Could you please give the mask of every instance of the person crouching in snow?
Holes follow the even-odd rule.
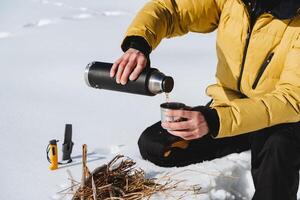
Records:
[[[254,200],[295,200],[299,182],[300,154],[300,19],[299,11],[300,0],[152,0],[145,5],[132,22],[121,46],[125,54],[115,62],[111,70],[111,77],[116,77],[117,83],[122,84],[135,80],[146,66],[151,51],[156,48],[162,39],[183,35],[189,32],[209,33],[217,29],[217,54],[218,60],[216,76],[216,84],[208,86],[207,94],[212,100],[208,105],[196,107],[190,110],[180,110],[170,111],[168,115],[186,118],[186,121],[157,123],[147,128],[142,134],[138,143],[142,157],[160,166],[182,166],[224,156],[233,153],[251,149],[251,170],[255,188]],[[174,135],[190,142],[186,149],[174,148],[168,156],[163,155],[162,150],[171,140]]]

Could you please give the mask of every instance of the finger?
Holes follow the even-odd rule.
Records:
[[[199,137],[197,137],[194,135],[187,137],[184,138],[184,140],[190,141],[189,140],[195,140],[195,139],[199,139]],[[200,138],[201,138],[201,137]]]
[[[198,129],[194,129],[196,130],[179,131],[170,131],[170,133],[177,136],[182,138],[186,140],[190,140],[202,138],[203,136],[207,134],[208,133],[202,132]]]
[[[196,129],[196,124],[192,123],[192,121],[190,120],[186,121],[176,122],[164,122],[162,123],[162,127],[168,130],[189,130]]]
[[[137,60],[133,59],[126,64],[128,65],[126,65],[121,77],[121,81],[120,81],[122,85],[125,85],[127,83],[128,79],[129,76],[135,67],[136,65],[136,61]]]
[[[116,75],[116,81],[119,85],[121,77],[125,67],[128,62],[127,60],[123,60],[119,65]]]
[[[169,133],[175,136],[177,136],[183,139],[188,138],[190,138],[194,136],[192,131],[168,131]]]
[[[114,77],[116,73],[117,69],[119,65],[122,60],[122,58],[119,58],[113,65],[110,71],[110,77]]]
[[[147,60],[144,56],[140,56],[138,59],[136,68],[134,69],[129,78],[131,81],[136,80],[141,73],[144,68],[145,68]]]

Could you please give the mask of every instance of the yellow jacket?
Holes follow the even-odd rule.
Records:
[[[218,62],[216,76],[216,84],[208,86],[206,93],[214,100],[211,105],[218,113],[220,125],[218,138],[237,135],[284,123],[296,122],[300,121],[300,14],[290,19],[281,20],[268,13],[261,14],[256,21],[250,35],[248,34],[250,25],[249,14],[245,5],[241,0],[153,0],[144,6],[138,14],[127,31],[126,36],[142,36],[148,43],[152,49],[156,48],[162,39],[186,34],[190,31],[204,33],[211,32],[217,29],[217,50]],[[248,35],[250,39],[246,45]],[[247,50],[245,54],[245,46],[247,46]]]

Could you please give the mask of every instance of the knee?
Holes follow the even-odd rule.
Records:
[[[150,155],[153,156],[157,157],[161,157],[163,153],[163,143],[158,141],[159,137],[159,133],[160,131],[157,124],[152,125],[154,126],[149,127],[143,131],[143,132],[140,136],[138,142],[138,146],[141,154],[143,158],[148,160]]]
[[[166,149],[167,149],[175,138],[175,137],[167,133],[167,131],[162,128],[159,121],[153,125],[144,130],[140,137],[138,141],[138,148],[139,146],[140,153],[143,158],[144,159],[149,161],[159,166],[168,167],[178,166],[174,159],[172,159],[172,156],[165,156]]]

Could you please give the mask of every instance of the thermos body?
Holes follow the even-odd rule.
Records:
[[[113,78],[110,77],[110,71],[113,64],[112,63],[98,62],[93,62],[88,64],[85,70],[85,80],[88,86],[95,88],[102,89],[110,90],[129,93],[144,95],[151,96],[164,92],[171,92],[173,88],[174,82],[172,77],[166,76],[162,73],[157,70],[158,69],[148,67],[144,69],[137,79],[134,81],[128,81],[126,85],[117,84],[115,77]]]

